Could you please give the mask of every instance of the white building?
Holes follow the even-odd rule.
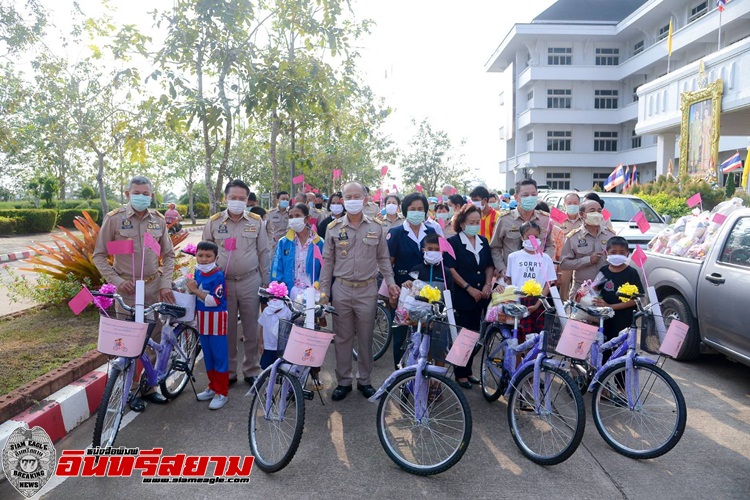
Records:
[[[488,62],[487,71],[504,73],[505,86],[500,95],[501,112],[505,115],[501,136],[500,188],[512,187],[517,179],[532,173],[538,183],[559,189],[588,189],[603,182],[618,164],[637,166],[641,182],[647,182],[666,172],[669,159],[673,159],[676,175],[679,162],[680,92],[696,89],[699,62],[703,61],[709,80],[724,79],[719,160],[722,161],[739,149],[744,159],[750,133],[750,0],[730,0],[721,16],[721,46],[719,50],[719,14],[714,0],[559,0],[528,24],[516,24],[505,37]],[[668,64],[667,40],[670,18],[673,23],[673,52]]]

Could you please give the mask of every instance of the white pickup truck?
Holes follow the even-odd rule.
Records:
[[[689,331],[677,359],[688,360],[696,358],[701,353],[701,342],[733,359],[750,366],[750,209],[744,208],[732,213],[721,226],[716,240],[702,261],[648,252],[644,268],[649,284],[655,287],[657,295],[662,304],[663,316],[673,315],[690,326]]]

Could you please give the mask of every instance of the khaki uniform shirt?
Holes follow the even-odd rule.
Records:
[[[590,260],[591,254],[598,252],[603,253],[606,249],[606,244],[609,238],[616,235],[606,227],[600,227],[598,233],[592,234],[584,225],[570,232],[564,245],[561,260],[560,268],[563,270],[575,270],[576,284],[580,285],[583,281],[595,278],[600,268],[606,264],[606,259],[602,256],[597,263],[592,264]]]
[[[403,224],[405,217],[399,213],[396,218],[393,222],[386,216],[379,216],[374,219],[383,226],[383,233],[387,235],[390,229],[398,226]]]
[[[349,223],[348,214],[331,222],[327,228],[323,253],[324,262],[321,273],[320,290],[329,296],[333,277],[354,281],[363,281],[376,277],[379,269],[387,285],[395,284],[391,262],[385,235],[382,226],[370,218],[364,216],[359,226],[355,228]]]
[[[267,235],[263,228],[262,220],[257,214],[245,211],[239,221],[234,222],[226,210],[212,216],[204,228],[202,239],[215,242],[219,247],[219,255],[217,264],[225,273],[227,278],[236,278],[257,270],[260,272],[263,285],[269,283],[269,248]],[[232,253],[231,260],[227,270],[227,261],[229,254],[225,247],[228,238],[236,238],[236,249]]]
[[[520,232],[520,227],[524,222],[517,208],[509,211],[501,211],[490,244],[494,265],[497,271],[505,271],[507,264],[507,259],[510,254],[522,248],[522,240]],[[536,222],[540,227],[540,237],[541,243],[544,247],[544,252],[554,259],[554,234],[547,235],[548,231],[553,232],[560,232],[559,228],[552,223],[548,213],[540,210],[535,210],[531,220]]]
[[[379,215],[380,215],[380,209],[379,205],[373,202],[369,202],[364,205],[363,211],[364,215],[372,219]]]
[[[269,244],[273,246],[279,239],[285,235],[288,229],[289,212],[288,208],[282,212],[277,207],[267,213],[266,219],[267,223],[267,235],[269,242]]]
[[[149,281],[159,278],[161,289],[171,289],[175,258],[172,242],[169,236],[164,216],[156,210],[148,209],[139,220],[132,206],[129,204],[109,212],[104,219],[98,235],[93,256],[94,263],[106,281],[119,287],[124,281],[134,281],[141,276],[141,267],[143,263],[143,279]],[[109,265],[107,243],[120,240],[133,240],[135,264],[135,279],[133,275],[133,256],[122,254],[115,255],[113,265]],[[147,247],[144,255],[143,238],[148,231],[161,246],[162,270],[159,269],[159,257]]]

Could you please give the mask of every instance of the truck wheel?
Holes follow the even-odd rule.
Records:
[[[687,324],[689,328],[681,349],[676,359],[680,361],[687,361],[695,359],[699,356],[701,340],[697,323],[691,312],[687,303],[683,297],[679,295],[670,295],[663,300],[661,306],[662,313],[665,318],[670,316]]]

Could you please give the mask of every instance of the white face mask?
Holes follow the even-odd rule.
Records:
[[[331,213],[335,215],[339,215],[339,214],[343,213],[344,208],[343,205],[339,204],[331,204],[330,207]]]
[[[424,260],[427,264],[434,265],[439,264],[442,260],[442,252],[438,251],[424,251]]]
[[[211,262],[213,263],[205,264],[196,264],[195,266],[196,270],[200,271],[202,273],[207,273],[211,271],[216,267],[216,262]]]
[[[364,204],[364,200],[360,199],[359,200],[354,199],[350,200],[345,200],[344,205],[348,213],[359,214],[363,210]]]
[[[244,213],[246,205],[246,202],[241,200],[227,200],[227,208],[229,212],[236,215]]]
[[[608,256],[607,257],[607,262],[612,265],[616,267],[625,264],[628,260],[628,256],[618,255],[610,255]]]
[[[398,205],[394,204],[387,204],[385,207],[386,213],[389,215],[393,215],[397,213],[398,209]]]
[[[586,217],[585,222],[587,225],[596,226],[600,226],[604,219],[602,214],[597,212],[590,212],[586,213]]]
[[[524,240],[522,244],[524,249],[530,251],[534,251],[534,247],[532,242],[530,241],[532,240]]]
[[[472,201],[472,204],[477,208],[482,211],[484,210],[484,205],[482,201]]]
[[[305,220],[301,217],[296,217],[298,218],[293,218],[289,219],[288,226],[292,229],[297,233],[301,232],[306,226]]]

